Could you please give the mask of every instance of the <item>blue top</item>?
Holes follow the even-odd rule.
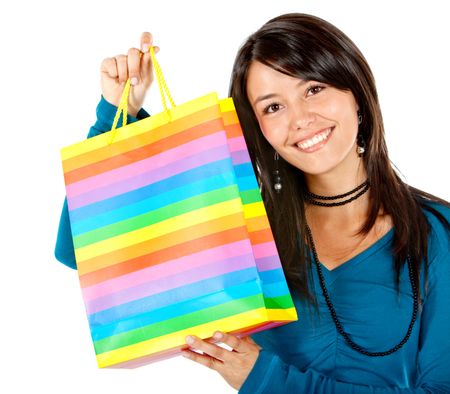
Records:
[[[318,311],[308,306],[304,300],[293,297],[300,320],[252,335],[253,339],[263,348],[252,370],[240,390],[241,394],[282,393],[450,393],[450,244],[448,232],[433,214],[426,213],[432,228],[429,243],[429,266],[428,291],[425,296],[422,277],[423,310],[418,315],[409,340],[400,350],[386,357],[367,357],[351,349],[337,332],[321,291],[316,270],[312,271],[312,286],[318,302]],[[331,271],[322,266],[326,286],[344,329],[357,344],[372,352],[389,350],[404,337],[411,319],[413,303],[412,292],[406,265],[401,273],[399,294],[396,289],[392,264],[392,247],[393,229],[368,249]],[[55,255],[58,260],[72,268],[76,268],[72,238],[66,200],[61,217],[55,251]],[[97,108],[97,123],[90,129],[88,137],[110,130],[117,108],[102,98]],[[432,205],[450,221],[450,209],[437,204]],[[150,116],[142,109],[135,118],[128,116],[128,123]]]
[[[252,335],[253,340],[263,348],[250,374],[240,390],[239,394],[317,393],[450,393],[450,244],[448,232],[433,214],[426,213],[432,229],[429,241],[429,264],[428,293],[424,295],[424,279],[421,275],[423,305],[408,341],[400,350],[388,356],[380,357],[367,357],[350,348],[336,329],[322,294],[316,269],[312,273],[314,290],[318,303],[318,314],[302,300],[294,297],[294,301],[299,317],[298,321]],[[406,265],[401,273],[399,294],[396,290],[392,264],[392,243],[394,230],[390,230],[387,234],[369,248],[330,272],[322,265],[326,286],[338,316],[345,330],[356,343],[371,352],[386,351],[400,342],[408,329],[413,309],[413,296]],[[432,205],[450,221],[450,209],[437,204]]]

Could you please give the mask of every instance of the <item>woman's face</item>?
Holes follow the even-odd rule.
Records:
[[[357,104],[353,95],[350,91],[343,91],[326,84],[313,81],[307,81],[286,75],[258,62],[253,62],[250,67],[247,84],[248,97],[265,138],[284,159],[307,174],[316,175],[329,173],[336,169],[354,169],[358,160],[356,149],[356,138],[358,130]]]

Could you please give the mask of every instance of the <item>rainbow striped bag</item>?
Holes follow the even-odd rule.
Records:
[[[72,233],[80,282],[99,368],[132,368],[177,355],[185,346],[185,336],[192,333],[204,339],[211,337],[216,329],[242,336],[297,320],[297,314],[289,292],[232,99],[221,100],[213,93],[175,107],[152,49],[152,58],[165,109],[162,113],[116,129],[120,113],[126,121],[129,80],[126,85],[112,131],[64,148],[61,152]],[[165,95],[172,102],[172,108],[166,108]]]

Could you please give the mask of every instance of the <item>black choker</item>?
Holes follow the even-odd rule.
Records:
[[[347,204],[355,200],[364,194],[369,188],[369,183],[367,179],[366,181],[361,184],[352,190],[346,193],[334,196],[323,196],[312,193],[308,191],[306,193],[306,200],[311,204],[320,206],[329,207],[339,206]],[[346,200],[335,202],[324,202],[319,200],[331,201],[341,199],[349,196],[352,196]],[[357,194],[353,194],[357,192]]]

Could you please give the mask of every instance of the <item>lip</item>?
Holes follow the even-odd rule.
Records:
[[[335,126],[325,128],[309,134],[308,136],[305,136],[301,139],[297,140],[294,144],[295,148],[303,152],[309,153],[314,152],[322,148],[329,140],[335,128]],[[297,145],[308,140],[319,134],[323,133],[324,132],[328,130],[330,130],[330,132],[325,140],[322,141],[310,147],[306,148],[302,148]]]

